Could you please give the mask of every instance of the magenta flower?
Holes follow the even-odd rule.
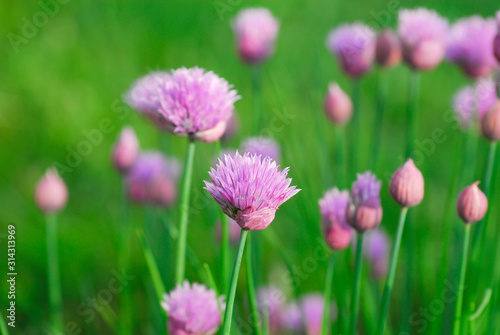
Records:
[[[268,157],[275,161],[279,163],[281,154],[280,148],[278,143],[274,140],[270,138],[266,137],[250,137],[243,142],[241,146],[241,151],[244,153],[249,152],[247,153],[259,155],[263,158]]]
[[[484,19],[478,15],[462,19],[453,24],[450,30],[448,41],[448,45],[446,53],[448,58],[453,62],[460,66],[467,75],[473,78],[488,76],[491,72],[498,64],[493,52],[493,43],[497,30],[497,25],[494,19]]]
[[[331,248],[335,250],[342,250],[348,247],[351,240],[353,231],[347,222],[346,211],[349,205],[349,191],[339,191],[336,187],[324,193],[323,199],[318,200],[322,219],[322,227],[326,241]]]
[[[232,23],[232,28],[236,36],[238,53],[243,61],[250,64],[254,64],[262,62],[269,58],[274,53],[275,43],[278,33],[279,27],[279,23],[267,9],[263,8],[251,8],[240,11]]]
[[[162,153],[155,151],[148,151],[140,154],[126,177],[127,194],[132,201],[141,204],[149,204],[161,206],[170,206],[175,202],[177,195],[177,180],[179,175],[180,165],[176,159],[170,159],[165,157]]]
[[[370,264],[372,277],[377,280],[385,277],[388,271],[390,258],[390,241],[385,231],[379,228],[368,234],[366,241],[366,246],[367,246],[364,250],[364,255],[368,260]]]
[[[119,172],[124,173],[128,171],[134,164],[138,154],[139,150],[139,144],[135,133],[132,127],[128,126],[122,129],[112,151],[112,162],[114,166]]]
[[[403,58],[412,68],[420,70],[428,70],[437,66],[444,57],[446,48],[448,29],[448,22],[434,11],[423,8],[418,8],[413,10],[405,9],[400,11],[398,21],[398,31],[403,49]]]
[[[375,59],[376,33],[373,29],[361,23],[356,23],[352,24],[346,24],[339,27],[329,33],[326,43],[329,51],[334,55],[338,57],[341,67],[345,73],[352,77],[357,78],[369,71],[373,64]]]
[[[493,106],[496,100],[496,92],[495,83],[490,79],[482,79],[477,81],[476,86],[466,86],[462,88],[454,95],[452,104],[457,118],[461,124],[463,128],[467,129],[476,120],[481,120],[489,108]],[[479,110],[477,110],[477,105],[479,106]]]
[[[277,209],[282,204],[300,191],[294,186],[290,187],[291,179],[286,177],[290,168],[279,171],[278,166],[270,157],[263,158],[254,154],[245,153],[242,157],[237,151],[234,156],[225,155],[223,160],[219,160],[218,165],[208,173],[213,182],[205,182],[205,188],[219,205],[224,213],[237,222],[242,229],[251,230],[260,230],[266,228],[273,220]]]
[[[41,211],[47,214],[57,213],[65,207],[68,197],[68,190],[66,185],[57,172],[56,168],[49,168],[37,184],[34,197],[35,203]]]
[[[352,184],[350,205],[348,206],[347,213],[347,217],[349,224],[359,232],[363,232],[375,228],[379,225],[382,218],[382,210],[380,196],[381,182],[370,172],[365,172],[365,173],[357,175],[357,180]]]
[[[216,333],[221,323],[221,316],[218,307],[218,298],[223,309],[225,309],[223,301],[223,297],[217,298],[213,290],[209,289],[202,285],[195,283],[191,285],[186,281],[181,285],[177,285],[175,289],[168,294],[163,295],[165,300],[160,303],[167,313],[168,317],[168,323],[167,325],[169,334],[176,335],[211,335]]]
[[[280,323],[283,312],[286,307],[285,302],[285,295],[282,290],[275,286],[266,286],[258,289],[257,294],[257,301],[258,309],[261,315],[268,315],[269,323],[269,328],[271,333],[276,333],[280,326]]]

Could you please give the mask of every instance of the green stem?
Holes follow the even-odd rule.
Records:
[[[361,282],[362,255],[363,241],[364,233],[358,233],[356,249],[356,256],[354,278],[354,284],[352,293],[351,306],[351,319],[350,334],[356,334],[356,329],[358,316],[359,304],[359,297]]]
[[[391,261],[389,271],[386,283],[384,290],[382,301],[381,312],[381,316],[379,321],[379,325],[377,334],[383,335],[385,327],[389,304],[389,300],[393,285],[394,281],[398,258],[402,237],[408,208],[403,207],[400,212],[399,220],[396,235],[396,239],[393,248],[391,257]]]
[[[182,194],[181,197],[180,209],[179,232],[179,236],[177,252],[176,267],[176,271],[175,276],[176,280],[176,284],[181,284],[184,278],[185,272],[185,261],[187,238],[187,229],[189,210],[190,193],[191,187],[194,154],[195,150],[195,142],[190,137],[187,145],[187,149],[184,167],[184,171],[181,189]]]
[[[413,153],[414,142],[417,138],[418,126],[418,116],[417,118],[418,110],[419,91],[420,81],[420,72],[411,70],[413,71],[410,73],[409,90],[408,97],[407,120],[407,138],[406,153],[406,157],[411,158]]]
[[[220,210],[221,230],[222,234],[221,235],[221,246],[222,278],[222,290],[225,292],[227,289],[228,281],[230,273],[229,266],[229,252],[230,246],[229,235],[228,220],[226,215]],[[221,142],[219,139],[216,143],[217,157],[221,158]]]
[[[216,283],[211,270],[207,263],[204,263],[203,266],[204,269],[209,282],[210,286],[214,291],[215,295],[217,298],[217,304],[219,312],[221,315],[222,318],[222,308],[220,302],[219,295],[220,297],[219,292]]]
[[[126,186],[123,182],[121,197],[122,196],[120,219],[119,225],[120,229],[120,243],[119,260],[120,268],[128,271],[130,263],[130,246],[131,224],[129,219],[126,195]],[[120,302],[119,333],[125,335],[132,334],[132,327],[131,302],[130,289],[129,284],[123,287],[120,293]]]
[[[352,85],[351,98],[353,106],[353,115],[350,127],[350,147],[351,153],[350,158],[350,170],[352,174],[351,179],[353,179],[358,170],[358,157],[357,152],[360,135],[359,132],[359,127],[360,117],[359,113],[360,93],[360,81],[357,79],[352,79]]]
[[[46,215],[46,235],[47,245],[48,267],[49,303],[50,301],[51,319],[51,329],[54,334],[58,334],[63,331],[62,300],[59,266],[58,251],[57,243],[58,239],[57,234],[57,218],[55,214]]]
[[[231,277],[230,284],[227,297],[227,301],[223,325],[223,335],[229,335],[230,332],[235,296],[237,283],[241,264],[243,253],[248,232],[248,230],[242,230],[241,233],[239,243],[235,260]]]
[[[251,242],[251,235],[249,234],[247,239],[248,241],[248,246],[246,251],[245,260],[247,280],[247,287],[249,299],[251,318],[255,334],[259,335],[262,334],[260,324],[259,313],[256,295],[255,283],[254,279],[252,258],[253,250],[253,246]]]
[[[330,317],[329,319],[332,292],[334,268],[335,262],[335,256],[336,255],[332,254],[328,265],[325,283],[324,296],[324,306],[322,324],[322,328],[321,335],[328,335]]]
[[[141,243],[144,255],[146,262],[153,284],[157,297],[158,303],[163,300],[163,296],[166,292],[162,279],[155,260],[149,245],[147,242],[143,232],[138,228],[136,232]]]
[[[483,184],[482,182],[483,187],[483,191],[488,198],[490,190],[492,175],[495,159],[497,145],[497,141],[492,141],[490,145],[487,162],[484,175]]]
[[[454,335],[459,335],[462,321],[462,306],[464,286],[467,266],[468,248],[469,250],[470,238],[471,224],[466,224],[465,228],[465,232],[463,248],[462,253],[461,266],[459,284],[455,309],[454,323],[453,332]]]
[[[2,313],[0,313],[0,332],[1,334],[10,335],[6,322]]]
[[[263,112],[262,103],[262,72],[260,66],[257,65],[252,67],[252,98],[253,96],[252,102],[254,117],[255,126],[255,130],[256,134],[260,131],[264,124]]]
[[[386,103],[387,97],[388,84],[387,75],[387,70],[383,69],[379,69],[378,74],[377,96],[376,113],[374,125],[374,138],[372,144],[371,160],[370,161],[374,168],[376,169],[379,155],[380,151],[380,146],[382,134],[383,121]]]

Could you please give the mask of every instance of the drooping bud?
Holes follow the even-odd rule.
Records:
[[[457,202],[457,211],[459,216],[466,224],[473,223],[480,221],[485,215],[488,207],[488,202],[487,198],[484,193],[480,190],[478,186],[479,182],[476,182],[471,185],[467,187],[459,194]]]
[[[343,91],[337,83],[331,83],[324,101],[324,110],[326,115],[333,123],[338,125],[342,125],[346,123],[351,119],[353,107],[350,97]]]
[[[422,200],[424,196],[424,179],[422,174],[418,168],[414,164],[412,159],[408,159],[406,163],[394,172],[390,182],[389,190],[391,195],[396,202],[403,207],[412,207],[418,205]]]
[[[391,29],[384,29],[379,35],[377,39],[376,46],[376,61],[381,67],[386,68],[390,68],[395,66],[400,63],[402,56],[401,44],[398,37],[396,35]]]
[[[134,163],[138,155],[139,148],[139,144],[136,135],[132,127],[127,126],[121,131],[112,151],[112,162],[115,167],[119,172],[124,173],[130,169]]]
[[[500,98],[495,103],[486,113],[481,121],[481,130],[484,136],[491,141],[496,141],[500,140]]]
[[[43,212],[47,214],[56,213],[63,209],[67,203],[68,193],[67,187],[54,168],[49,168],[43,177],[41,178],[36,187],[35,194],[35,202],[38,208]]]

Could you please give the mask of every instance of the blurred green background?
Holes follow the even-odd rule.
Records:
[[[36,182],[50,165],[67,163],[67,155],[86,139],[85,132],[98,130],[102,121],[108,118],[113,126],[70,171],[60,172],[70,190],[69,204],[59,217],[60,259],[66,321],[74,321],[85,334],[113,334],[99,313],[89,322],[78,311],[79,306],[107,286],[117,266],[117,250],[121,180],[110,164],[110,149],[122,127],[130,123],[135,129],[143,149],[159,148],[162,141],[167,142],[168,155],[184,159],[185,139],[163,135],[123,103],[122,96],[135,79],[154,70],[198,66],[215,72],[232,83],[243,98],[235,104],[241,123],[239,136],[226,146],[236,148],[242,139],[252,135],[251,92],[250,69],[237,59],[230,23],[240,8],[265,5],[280,20],[281,26],[275,54],[264,66],[264,103],[266,116],[287,115],[279,129],[271,134],[281,145],[283,154],[282,165],[291,167],[290,176],[302,191],[279,210],[272,227],[296,265],[311,256],[320,235],[317,201],[335,180],[334,172],[324,170],[323,158],[333,167],[334,128],[322,114],[322,100],[330,81],[337,81],[348,93],[351,85],[325,47],[326,34],[341,23],[361,20],[378,29],[387,25],[394,27],[398,17],[387,9],[421,6],[432,8],[451,20],[474,14],[493,16],[499,5],[494,1],[411,1],[399,0],[322,1],[281,0],[263,1],[226,0],[214,1],[77,1],[1,1],[0,6],[0,176],[0,279],[6,272],[5,238],[8,223],[17,227],[17,326],[13,334],[47,334],[49,320],[46,278],[45,220],[33,203],[33,193]],[[442,129],[447,139],[433,147],[418,164],[426,178],[426,198],[412,213],[411,226],[405,233],[391,309],[394,329],[415,333],[429,333],[432,321],[425,330],[400,320],[401,313],[413,313],[428,305],[445,286],[436,279],[441,260],[448,251],[458,263],[462,233],[461,224],[453,214],[452,227],[443,224],[446,195],[453,169],[459,161],[461,132],[452,121],[443,121],[449,113],[452,94],[468,81],[455,66],[444,63],[436,70],[422,75],[418,141],[428,140],[436,128]],[[399,208],[388,194],[388,178],[403,161],[408,71],[404,65],[391,71],[388,103],[382,138],[381,161],[375,172],[383,180],[382,197],[384,212],[383,226],[393,237]],[[188,242],[202,262],[208,262],[216,271],[219,247],[214,235],[214,225],[219,212],[202,187],[216,147],[212,144],[198,143],[193,186],[193,201],[202,205],[190,218]],[[134,238],[132,280],[135,334],[157,333],[151,325],[154,319],[146,301],[150,285],[139,244]],[[362,82],[360,145],[363,149],[362,164],[366,169],[374,164],[368,161],[373,128],[377,72],[375,68]],[[279,283],[280,273],[285,271],[280,255],[264,238],[263,267],[258,270],[261,281]],[[321,262],[299,285],[299,292],[323,291],[326,260]],[[154,245],[164,270],[171,266],[170,245]],[[476,169],[478,179],[483,171],[487,143],[481,140]],[[443,231],[454,229],[450,250],[443,250]],[[0,280],[1,312],[5,315],[7,284]],[[144,209],[133,207],[131,219],[138,224],[144,220]],[[412,307],[402,308],[404,292],[411,292]],[[499,224],[498,209],[492,206],[491,227]],[[201,281],[196,271],[188,265],[188,278],[192,281]],[[114,295],[110,307],[118,311],[118,297]],[[174,208],[168,212],[176,223],[178,209]],[[457,278],[456,266],[450,268],[449,278]],[[406,255],[409,243],[413,244],[410,258]],[[336,181],[346,188],[352,181]],[[164,272],[167,288],[173,283]],[[243,275],[238,288],[245,288]]]

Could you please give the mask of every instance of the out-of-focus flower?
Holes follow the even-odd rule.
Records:
[[[391,68],[397,65],[401,62],[402,55],[401,44],[398,37],[391,28],[386,28],[380,32],[377,38],[376,45],[376,54],[375,58],[377,63],[384,68]]]
[[[221,323],[221,316],[218,307],[218,298],[223,309],[226,309],[223,301],[223,297],[217,298],[214,291],[194,282],[191,286],[186,280],[182,285],[177,285],[175,289],[168,294],[163,295],[165,300],[160,303],[167,313],[168,317],[168,321],[167,325],[169,333],[173,335],[211,335],[216,333]]]
[[[419,70],[430,70],[437,66],[442,60],[445,54],[448,30],[448,21],[434,11],[423,8],[411,9],[404,9],[399,12],[398,25],[398,34],[402,43],[403,57],[406,63],[413,68]]]
[[[500,141],[500,99],[497,99],[495,103],[486,113],[482,119],[481,124],[481,129],[482,133],[485,137],[491,141]]]
[[[375,59],[375,55],[376,35],[373,29],[361,23],[354,23],[342,25],[329,33],[326,43],[328,49],[333,55],[337,56],[343,71],[348,75],[352,77],[357,78],[361,76],[371,69]]]
[[[303,296],[300,301],[300,305],[301,313],[303,317],[305,332],[308,335],[320,335],[321,333],[323,316],[324,308],[324,295],[317,293],[312,293]]]
[[[155,151],[149,151],[140,153],[135,163],[129,171],[126,177],[127,194],[132,201],[141,204],[145,204],[163,206],[171,206],[175,202],[177,195],[177,190],[176,185],[179,174],[180,166],[177,160],[172,158],[166,158],[162,153]]]
[[[324,193],[323,199],[319,199],[319,203],[322,220],[322,227],[326,241],[331,248],[335,250],[342,250],[348,247],[351,240],[353,231],[347,222],[346,212],[349,205],[349,195],[348,191],[339,191],[336,187]]]
[[[390,256],[390,242],[388,237],[385,231],[380,228],[378,228],[367,234],[366,241],[366,248],[363,249],[365,257],[369,260],[370,265],[371,269],[371,274],[373,278],[378,280],[384,278],[387,274],[389,266]]]
[[[460,89],[453,97],[453,108],[459,121],[464,129],[468,129],[475,120],[481,120],[486,113],[496,102],[496,92],[495,83],[490,79],[479,79],[475,86],[466,86]]]
[[[351,119],[353,106],[350,98],[340,87],[337,83],[330,83],[327,94],[324,100],[324,110],[326,115],[333,123],[338,125],[342,125],[346,123]]]
[[[488,206],[488,202],[487,198],[484,193],[480,190],[478,186],[479,182],[476,182],[462,190],[458,197],[457,204],[457,210],[458,214],[463,221],[467,224],[474,223],[479,221],[485,216]]]
[[[422,200],[424,196],[424,179],[422,174],[420,171],[415,165],[411,157],[406,163],[395,171],[391,178],[389,188],[390,193],[394,200],[402,207],[412,207],[418,205]]]
[[[302,315],[301,311],[297,302],[293,302],[288,304],[283,309],[280,318],[280,329],[290,332],[295,333],[300,333],[303,331],[304,325],[303,327]]]
[[[237,222],[242,229],[251,230],[260,230],[266,228],[273,220],[278,207],[300,191],[294,186],[290,187],[291,179],[286,177],[289,169],[279,170],[275,161],[268,157],[264,158],[247,153],[241,155],[237,152],[234,156],[225,155],[223,160],[220,160],[218,165],[209,172],[212,182],[205,181],[205,188],[219,205],[224,213]]]
[[[35,203],[41,211],[47,214],[57,213],[64,208],[67,202],[68,194],[67,186],[59,176],[55,168],[49,168],[39,181],[36,187],[34,197]]]
[[[241,232],[241,228],[239,226],[233,219],[229,218],[227,219],[228,223],[229,241],[231,244],[236,246],[238,244]],[[217,223],[216,234],[217,239],[221,242],[222,234],[222,229],[220,219]]]
[[[285,296],[281,289],[275,286],[267,286],[257,289],[257,301],[258,309],[261,315],[261,318],[268,317],[269,323],[269,327],[270,333],[276,333],[280,326],[281,317],[283,313],[284,308],[286,307],[285,302]]]
[[[263,62],[267,59],[274,53],[275,43],[279,29],[279,23],[276,18],[272,15],[268,9],[262,8],[251,8],[240,11],[232,23],[232,27],[236,37],[238,53],[243,61],[249,64],[255,64]]]
[[[491,72],[498,64],[493,51],[493,43],[497,30],[496,22],[492,19],[485,19],[476,15],[471,17],[461,19],[452,25],[450,30],[446,54],[450,60],[460,66],[467,75],[473,78],[488,76]]]
[[[128,126],[122,129],[112,151],[112,162],[114,166],[118,171],[122,173],[126,173],[130,169],[134,163],[137,157],[139,150],[139,144],[135,133],[132,127]]]
[[[269,157],[270,158],[278,163],[280,162],[281,151],[279,145],[276,141],[271,138],[267,137],[250,137],[243,142],[241,146],[241,151],[244,153],[249,152],[247,153],[259,155],[263,158]]]
[[[237,134],[239,130],[239,120],[236,113],[233,112],[227,123],[225,132],[221,138],[221,140],[226,142],[234,138]]]
[[[382,217],[382,210],[380,196],[381,182],[370,172],[365,172],[365,173],[357,175],[357,180],[352,184],[350,204],[346,211],[349,224],[360,233],[375,228],[380,224]]]

